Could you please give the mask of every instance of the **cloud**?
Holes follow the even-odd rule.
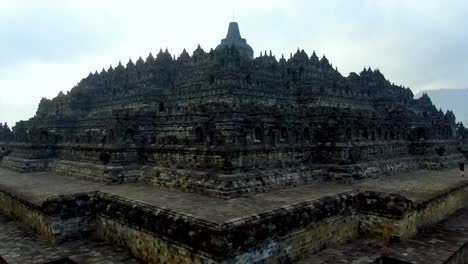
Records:
[[[27,63],[31,61],[40,61],[46,63],[69,62],[75,60],[83,54],[90,55],[101,53],[106,50],[106,45],[110,42],[118,42],[125,36],[121,34],[119,20],[105,9],[98,10],[77,5],[78,1],[72,5],[66,1],[8,1],[11,5],[6,5],[0,12],[0,36],[6,37],[0,43],[0,67],[6,67],[16,64]]]
[[[287,56],[299,47],[304,49],[310,54],[315,49],[319,55],[325,54],[345,77],[350,71],[359,72],[365,65],[380,69],[390,81],[410,87],[415,91],[438,88],[459,88],[468,87],[467,73],[468,69],[468,30],[464,25],[468,24],[468,2],[460,0],[439,1],[435,0],[361,0],[351,1],[337,0],[323,1],[293,0],[289,1],[273,0],[246,0],[152,1],[84,0],[80,1],[60,0],[26,1],[0,0],[0,122],[6,120],[12,123],[20,119],[26,119],[33,115],[42,96],[53,97],[61,90],[67,91],[90,71],[117,64],[120,59],[125,64],[131,56],[135,61],[139,56],[146,57],[151,50],[154,54],[161,48],[169,48],[170,52],[177,55],[185,48],[192,52],[199,43],[207,50],[215,47],[226,34],[227,24],[231,21],[233,8],[243,36],[253,48],[257,56],[262,50],[272,50],[278,59],[283,52]]]

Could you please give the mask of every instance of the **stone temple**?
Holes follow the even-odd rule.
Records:
[[[414,100],[412,90],[389,82],[380,71],[367,68],[344,78],[324,55],[321,59],[313,52],[311,56],[299,49],[287,59],[278,58],[266,51],[255,58],[253,50],[241,35],[237,22],[231,22],[226,36],[216,48],[206,51],[199,46],[191,56],[185,50],[176,58],[166,50],[136,61],[91,74],[65,94],[61,92],[53,99],[42,99],[34,117],[17,123],[11,131],[6,124],[0,127],[0,196],[1,212],[31,227],[41,237],[56,243],[93,236],[128,249],[134,257],[148,263],[288,263],[311,258],[326,248],[365,237],[385,241],[397,241],[397,246],[460,209],[468,205],[468,181],[455,177],[441,177],[465,158],[468,132],[451,111],[443,112],[435,107],[427,95]],[[388,262],[380,255],[366,263],[414,263],[410,262]],[[443,182],[436,189],[428,187],[434,180]],[[398,187],[398,182],[408,183],[407,187]]]

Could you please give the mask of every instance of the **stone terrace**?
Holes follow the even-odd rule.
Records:
[[[334,195],[356,189],[349,185],[327,184],[315,184],[263,194],[228,200],[197,194],[159,188],[142,184],[106,185],[57,176],[49,173],[34,173],[22,174],[0,169],[0,190],[6,190],[14,192],[17,196],[40,205],[50,197],[80,193],[87,193],[98,191],[160,208],[168,208],[178,213],[194,217],[218,224],[261,213],[278,208]]]
[[[59,238],[68,240],[67,232],[73,228],[98,233],[98,237],[128,248],[132,253],[145,261],[155,263],[164,261],[191,262],[213,260],[217,261],[242,262],[299,260],[304,254],[317,252],[324,248],[355,238],[359,235],[374,236],[385,240],[392,239],[405,240],[414,235],[417,231],[443,219],[456,210],[467,205],[466,191],[468,180],[460,177],[456,170],[428,171],[424,170],[353,184],[321,183],[228,200],[155,187],[141,184],[109,185],[87,182],[48,173],[35,173],[21,174],[0,169],[0,193],[18,200],[32,210],[37,210],[40,220],[21,219],[22,212],[13,215],[39,231],[52,230],[47,238],[52,241],[58,232],[63,236]],[[170,251],[167,256],[160,256],[148,248],[137,246],[148,242],[159,245],[157,251]],[[6,199],[4,213],[11,214],[18,206],[12,206],[13,201]],[[65,219],[61,231],[56,231],[57,219]],[[295,250],[284,252],[282,248],[286,248],[284,243]],[[51,227],[44,228],[40,225],[48,221]],[[272,250],[272,240],[280,246]],[[153,234],[150,241],[146,236],[147,232]],[[84,219],[85,225],[75,223]]]
[[[141,184],[107,185],[63,177],[44,172],[23,174],[9,171],[0,168],[0,191],[13,191],[18,196],[39,205],[54,196],[98,191],[127,198],[135,201],[162,208],[169,208],[176,212],[216,223],[228,222],[231,220],[261,213],[278,208],[351,191],[357,189],[385,193],[400,194],[407,198],[416,202],[423,202],[445,192],[449,189],[468,184],[468,178],[462,178],[456,169],[435,171],[429,170],[422,170],[389,177],[371,180],[355,184],[319,183],[293,188],[228,200],[191,193],[165,189]]]
[[[56,245],[44,240],[36,238],[34,232],[29,228],[18,224],[0,214],[0,257],[9,264],[24,264],[28,263],[35,264],[42,264],[49,261],[59,260],[67,257],[71,260],[77,263],[100,264],[135,264],[140,263],[129,255],[126,250],[100,241],[87,239],[72,241]]]
[[[335,247],[331,247],[300,261],[300,264],[345,263],[361,264],[376,263],[380,263],[375,261],[383,256],[389,259],[399,260],[402,262],[389,262],[387,263],[407,264],[411,263],[415,264],[422,263],[440,264],[445,263],[465,263],[468,258],[468,247],[466,243],[468,242],[468,208],[464,208],[459,210],[443,221],[442,221],[432,228],[424,231],[414,237],[403,243],[388,243],[376,240],[359,239]]]

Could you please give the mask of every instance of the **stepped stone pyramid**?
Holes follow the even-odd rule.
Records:
[[[91,235],[126,248],[136,257],[150,263],[287,263],[305,258],[327,247],[362,237],[403,243],[423,229],[433,225],[468,204],[468,183],[451,169],[466,158],[468,131],[455,117],[451,111],[443,112],[435,107],[426,94],[415,100],[410,89],[390,83],[378,69],[364,68],[359,74],[352,72],[346,78],[323,56],[320,60],[314,51],[310,56],[300,49],[288,59],[278,58],[266,51],[255,57],[253,50],[241,36],[238,24],[231,21],[226,36],[216,48],[205,52],[199,45],[191,56],[185,49],[177,58],[166,50],[136,61],[90,74],[65,94],[61,92],[53,99],[43,98],[34,117],[17,123],[13,128],[0,124],[0,212],[13,217],[30,226],[43,238],[58,243],[72,239],[84,239]]]

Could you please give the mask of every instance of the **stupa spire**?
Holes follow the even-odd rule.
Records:
[[[226,39],[230,39],[234,40],[237,39],[241,39],[240,31],[238,26],[237,22],[230,22],[227,35],[226,34]]]
[[[246,40],[241,37],[240,31],[237,22],[230,22],[229,25],[227,34],[225,39],[222,39],[221,42],[216,48],[217,51],[221,51],[222,49],[226,47],[230,47],[234,46],[240,53],[241,56],[248,59],[253,59],[253,51],[251,47],[247,44]]]

